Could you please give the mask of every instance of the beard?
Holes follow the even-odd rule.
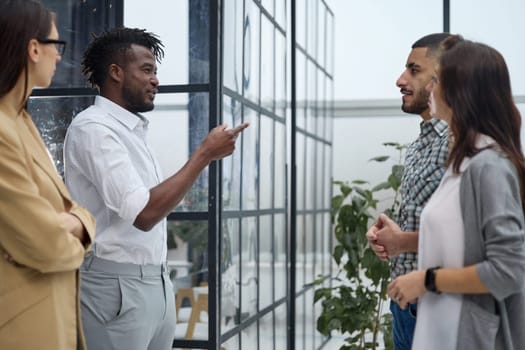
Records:
[[[124,85],[122,93],[123,98],[126,102],[128,107],[127,108],[130,112],[135,113],[140,113],[147,112],[153,110],[154,106],[154,102],[147,102],[143,93],[140,89],[133,89]]]
[[[414,96],[415,97],[411,104],[409,105],[405,103],[402,104],[401,108],[403,112],[413,114],[421,114],[428,109],[428,104],[427,102],[429,97],[429,93],[424,89],[419,89]]]

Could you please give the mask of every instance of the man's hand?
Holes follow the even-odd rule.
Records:
[[[404,234],[401,230],[399,226],[385,214],[380,214],[378,221],[380,224],[380,229],[376,233],[376,244],[384,248],[384,250],[388,257],[394,257],[406,251],[401,248],[401,235]]]
[[[413,271],[405,275],[399,276],[387,286],[387,293],[389,297],[397,303],[403,310],[410,304],[415,303],[420,296],[426,292],[426,289],[424,284],[425,274],[426,270],[420,270],[416,271]]]
[[[380,215],[377,221],[367,232],[366,236],[372,249],[381,260],[387,260],[400,254],[406,252],[416,252],[418,243],[418,232],[403,232],[398,225],[385,214],[380,214]]]
[[[227,129],[227,125],[225,124],[218,126],[211,130],[200,146],[205,155],[211,160],[216,160],[221,159],[231,154],[234,150],[237,137],[243,130],[249,126],[249,123],[245,122],[232,129]]]
[[[389,258],[387,251],[383,245],[378,244],[378,233],[383,227],[383,223],[379,217],[375,224],[367,231],[366,236],[368,241],[371,248],[375,253],[378,258],[386,262]]]

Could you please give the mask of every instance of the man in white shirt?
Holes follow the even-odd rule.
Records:
[[[90,83],[99,89],[100,95],[95,98],[94,104],[76,116],[68,129],[65,142],[65,173],[66,183],[73,197],[89,209],[97,221],[97,234],[91,255],[87,256],[81,269],[81,299],[82,317],[88,348],[100,350],[109,349],[144,350],[171,349],[175,328],[175,312],[173,290],[166,266],[167,246],[166,217],[182,199],[203,169],[212,161],[228,156],[233,152],[237,136],[248,124],[229,129],[224,125],[214,128],[177,173],[163,181],[159,165],[153,154],[147,140],[148,120],[139,113],[151,111],[159,83],[156,62],[163,58],[163,45],[155,35],[139,29],[122,28],[103,33],[93,41],[84,54],[83,71]]]

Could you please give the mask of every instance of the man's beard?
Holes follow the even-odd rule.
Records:
[[[153,110],[154,106],[153,102],[149,103],[144,101],[144,96],[140,90],[133,90],[124,86],[122,93],[124,99],[127,103],[129,111],[133,113],[140,113],[147,112]]]
[[[421,114],[426,110],[428,109],[428,102],[429,94],[423,89],[422,89],[418,91],[418,92],[415,96],[415,98],[412,103],[413,104],[408,105],[404,103],[402,104],[401,108],[405,113],[416,114]]]

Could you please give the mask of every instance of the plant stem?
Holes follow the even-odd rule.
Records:
[[[377,309],[376,313],[375,318],[373,333],[373,348],[371,349],[376,349],[377,340],[380,323],[380,317],[382,306],[381,290],[376,290],[376,293],[378,297]]]

